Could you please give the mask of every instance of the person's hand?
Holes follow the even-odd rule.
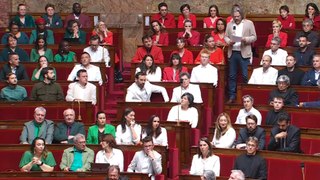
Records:
[[[274,38],[275,37],[279,37],[279,31],[278,30],[274,30],[273,33]]]
[[[152,150],[151,150],[147,152],[148,156],[153,160],[155,159],[154,151]]]
[[[135,120],[131,120],[133,121],[130,121],[130,127],[134,127],[135,123]]]
[[[48,67],[48,65],[49,64],[46,63],[42,64],[41,69],[46,68],[44,67]]]
[[[230,40],[229,43],[230,46],[234,45],[236,43],[234,41]]]
[[[32,161],[32,165],[36,164],[40,165],[41,164],[41,160],[40,162],[39,158],[35,157],[33,157],[31,163]]]
[[[275,138],[277,139],[284,138],[287,136],[287,132],[282,132],[277,134],[276,134]]]
[[[70,136],[69,134],[68,139],[73,139],[75,137],[71,135]]]
[[[68,141],[64,140],[66,141],[62,141],[59,143],[64,144],[68,144]]]
[[[236,145],[236,149],[243,149],[247,146],[245,145],[247,144],[244,143]]]
[[[304,103],[305,102],[300,102],[298,106],[299,107],[303,107]]]
[[[246,43],[247,41],[245,37],[242,37],[241,42]]]
[[[70,171],[70,168],[68,167],[66,167],[62,170],[65,171]]]

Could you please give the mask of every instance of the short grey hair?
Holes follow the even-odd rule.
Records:
[[[277,79],[277,83],[282,82],[284,82],[288,85],[290,85],[290,78],[286,75],[280,75]]]
[[[312,20],[308,18],[308,19],[303,20],[302,24],[309,24],[313,26],[314,24]]]
[[[242,98],[242,100],[247,99],[245,98],[249,98],[252,103],[254,103],[254,98],[250,95],[246,94],[248,95],[244,95]]]
[[[74,143],[77,143],[79,139],[85,139],[85,136],[82,134],[79,133],[75,135],[73,139]]]
[[[278,37],[273,37],[271,41],[276,41],[278,44],[279,46],[281,43],[281,39]]]
[[[237,179],[238,180],[245,180],[245,176],[243,172],[240,170],[231,170],[231,174],[235,174]]]
[[[39,111],[44,112],[46,115],[46,109],[45,108],[40,106],[41,107],[36,107],[34,111],[34,113],[38,112]]]
[[[211,170],[204,170],[203,175],[204,176],[206,180],[216,180],[216,176],[214,172]]]

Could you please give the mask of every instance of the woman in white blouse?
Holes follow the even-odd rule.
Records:
[[[102,150],[98,151],[97,155],[96,153],[95,163],[108,163],[111,165],[115,165],[119,166],[121,172],[123,172],[124,160],[123,152],[119,149],[116,149],[116,142],[114,138],[111,134],[105,134],[102,138],[100,144],[102,148]]]
[[[194,155],[192,161],[190,172],[191,175],[203,175],[204,173],[204,171],[206,171],[210,170],[214,172],[216,176],[219,176],[220,174],[220,159],[218,156],[214,155],[212,151],[213,151],[212,146],[208,138],[204,137],[199,140],[199,144],[197,150],[197,154]]]
[[[236,133],[232,126],[231,122],[230,117],[227,113],[221,113],[218,117],[215,124],[215,129],[214,136],[212,142],[213,146],[219,148],[231,148],[234,142],[236,137]]]
[[[188,121],[192,128],[196,128],[198,123],[198,112],[196,108],[192,107],[193,105],[194,98],[192,94],[187,92],[181,96],[181,104],[179,105],[173,106],[170,110],[168,116],[167,121]]]
[[[152,115],[149,120],[148,125],[144,129],[142,135],[142,139],[147,136],[149,136],[153,138],[153,141],[154,145],[168,146],[168,142],[167,131],[165,128],[160,126],[160,120],[159,116],[155,115]]]
[[[151,55],[145,55],[141,63],[140,63],[139,67],[136,68],[136,70],[135,74],[139,72],[143,72],[147,74],[147,80],[150,82],[160,82],[161,80],[162,72],[160,67],[156,65],[155,65],[153,56]]]
[[[135,112],[130,108],[126,108],[124,111],[123,116],[122,114],[121,124],[117,126],[116,131],[116,140],[117,144],[137,144],[140,142],[141,130],[141,126],[135,122]]]

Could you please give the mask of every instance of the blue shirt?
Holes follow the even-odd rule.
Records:
[[[9,85],[1,89],[1,91],[0,96],[2,100],[9,101],[22,101],[27,98],[27,93],[25,88],[21,86],[18,85],[14,86]]]
[[[74,158],[72,164],[70,168],[71,171],[76,171],[78,169],[82,168],[82,163],[83,165],[82,160],[82,151],[80,151],[75,148],[74,149]]]

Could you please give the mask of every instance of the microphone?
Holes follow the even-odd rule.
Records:
[[[234,24],[233,28],[234,32],[236,30],[236,26]]]
[[[305,166],[304,162],[301,162],[300,165],[302,173],[302,179],[305,180],[305,168],[304,170]]]

